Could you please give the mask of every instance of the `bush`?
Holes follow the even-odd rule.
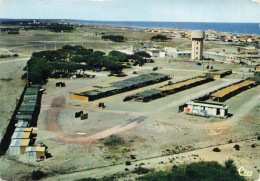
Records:
[[[126,161],[126,163],[124,163],[128,166],[132,164],[131,163],[130,161]]]
[[[229,143],[233,143],[232,139],[231,139],[227,142]]]
[[[237,149],[235,150],[240,150],[240,147],[237,143],[233,148]]]
[[[217,147],[212,150],[215,152],[220,152],[221,150]]]
[[[125,144],[125,143],[124,139],[120,137],[115,135],[112,135],[110,136],[105,140],[104,145],[107,146],[116,146]]]
[[[150,169],[141,167],[140,166],[134,170],[133,173],[140,174],[145,174],[149,173]]]
[[[32,173],[32,179],[35,180],[40,180],[43,176],[44,178],[44,174],[45,175],[43,171],[39,170],[34,170]]]
[[[136,159],[137,158],[133,155],[130,155],[131,160],[132,159]]]

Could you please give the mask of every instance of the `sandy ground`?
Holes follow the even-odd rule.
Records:
[[[135,155],[138,161],[129,167],[131,171],[136,164],[143,163],[150,168],[168,168],[175,164],[187,163],[200,160],[215,160],[222,163],[229,158],[234,159],[238,167],[242,166],[254,172],[253,179],[258,177],[260,143],[255,139],[259,133],[259,92],[260,87],[254,87],[229,99],[224,103],[231,106],[229,112],[234,115],[228,119],[206,118],[187,115],[183,113],[178,113],[178,106],[189,100],[252,75],[252,73],[248,73],[249,67],[232,64],[223,64],[219,62],[209,62],[210,66],[220,69],[234,69],[237,73],[215,81],[199,86],[148,103],[132,102],[123,102],[123,97],[166,84],[165,82],[116,95],[91,102],[83,102],[70,99],[70,92],[90,87],[94,85],[100,85],[124,79],[116,77],[107,77],[107,72],[96,73],[88,72],[92,74],[96,74],[96,78],[77,79],[73,80],[65,79],[56,80],[51,78],[45,87],[46,91],[42,98],[41,111],[39,117],[36,144],[42,142],[46,144],[53,157],[42,162],[27,161],[24,155],[17,157],[6,155],[0,159],[0,170],[4,170],[0,175],[2,179],[17,180],[27,180],[32,170],[40,168],[51,175],[45,180],[70,180],[87,177],[101,177],[114,174],[123,174],[120,180],[128,179],[133,180],[137,176],[123,171],[127,167],[123,164],[128,160],[131,154]],[[57,48],[67,44],[82,45],[88,48],[101,48],[97,50],[109,51],[113,48],[119,48],[124,45],[108,42],[104,42],[98,37],[90,37],[82,36],[88,32],[103,31],[105,29],[91,29],[83,28],[78,30],[73,34],[57,34],[44,31],[36,31],[22,32],[20,36],[2,36],[1,46],[9,51],[23,55],[18,59],[0,61],[1,77],[6,78],[12,77],[15,81],[5,82],[0,81],[1,88],[5,88],[0,98],[5,102],[11,102],[12,97],[19,96],[19,91],[25,83],[19,79],[28,56],[34,51],[40,51],[45,49],[55,49],[55,43]],[[137,67],[123,70],[129,77],[136,76],[131,73],[136,70],[138,74],[152,72],[152,67],[159,66],[158,72],[173,76],[172,81],[177,81],[200,75],[208,71],[202,66],[196,66],[194,62],[177,61],[170,58],[155,58],[156,63],[147,64],[143,67]],[[129,46],[142,37],[143,41],[149,40],[153,33],[135,32],[113,30],[114,33],[130,36],[125,46]],[[120,136],[126,143],[115,148],[104,146],[104,139],[113,134]],[[174,39],[172,42],[158,43],[158,45],[164,45],[175,46],[181,43],[182,47],[190,47],[188,40]],[[75,111],[82,111],[89,114],[89,118],[84,121],[74,117]],[[234,143],[226,144],[231,139],[242,147],[240,151],[233,151]],[[66,88],[58,88],[54,86],[57,81],[66,82]],[[221,153],[212,152],[214,145],[220,145]],[[103,109],[98,107],[98,102],[104,102],[107,107]],[[14,97],[13,103],[9,105],[4,110],[13,111]],[[11,116],[4,112],[3,120],[7,120]],[[215,46],[206,42],[207,48]],[[252,143],[256,143],[256,148],[251,148]],[[18,81],[20,88],[14,89]],[[11,70],[10,64],[16,68]],[[14,91],[11,97],[9,91]],[[13,167],[9,170],[4,168]],[[168,162],[173,159],[173,163]]]

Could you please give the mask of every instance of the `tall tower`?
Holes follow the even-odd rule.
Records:
[[[197,31],[193,31],[191,32],[192,44],[192,48],[191,59],[194,60],[201,60],[203,55],[203,41],[205,36],[205,32],[204,31],[196,30]]]

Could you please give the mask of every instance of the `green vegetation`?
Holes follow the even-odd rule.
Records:
[[[103,35],[102,38],[104,40],[110,40],[116,42],[123,42],[127,40],[127,38],[123,36],[117,35]]]
[[[128,55],[128,54],[117,51],[112,51],[107,55],[101,51],[93,51],[93,49],[86,49],[81,46],[75,46],[65,45],[62,49],[37,52],[34,52],[31,57],[27,64],[29,81],[33,84],[46,84],[49,77],[57,78],[61,76],[64,77],[68,77],[69,75],[78,71],[93,70],[98,71],[105,70],[109,71],[113,74],[122,74],[122,69],[127,67],[121,64],[130,60],[128,59],[133,59],[137,60],[136,65],[140,64],[141,65],[144,63],[142,59],[144,57],[150,57],[150,55],[145,52],[138,52],[132,55]]]
[[[114,147],[116,146],[125,144],[125,140],[124,139],[120,137],[115,135],[113,135],[109,136],[104,142],[105,147],[106,146],[110,146]]]
[[[94,178],[84,178],[80,179],[76,179],[75,181],[98,181],[98,179]]]
[[[47,26],[46,29],[50,30],[50,31],[58,33],[63,32],[70,33],[74,31],[75,29],[73,25],[69,25],[54,23],[52,24]]]
[[[233,160],[229,160],[225,162],[225,166],[223,166],[214,161],[210,162],[202,162],[192,163],[188,165],[184,165],[177,167],[178,166],[173,166],[172,171],[163,171],[155,172],[139,178],[138,180],[147,181],[159,181],[157,180],[164,181],[169,181],[169,180],[173,181],[177,181],[181,180],[186,181],[198,181],[202,180],[209,181],[216,181],[214,180],[223,181],[232,180],[241,181],[245,181],[244,177],[239,176],[237,169],[233,162]]]
[[[150,172],[151,170],[150,169],[139,166],[140,167],[135,168],[135,171],[134,169],[133,173],[140,174],[146,174]]]
[[[151,40],[152,41],[159,41],[157,40],[164,41],[171,39],[169,38],[168,38],[164,35],[156,35],[152,37]]]

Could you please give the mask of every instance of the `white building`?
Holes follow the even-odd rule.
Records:
[[[223,118],[227,118],[228,116],[228,110],[229,106],[223,104],[207,102],[199,101],[190,101],[186,103],[186,107],[184,107],[184,112],[188,114],[196,115],[201,116],[206,116],[206,117],[210,116]]]
[[[165,52],[158,49],[149,49],[148,53],[153,57],[161,57],[159,58],[165,57],[166,53]]]
[[[191,51],[179,50],[175,48],[166,48],[166,53],[167,51],[166,56],[177,58],[188,59],[192,58],[191,57]]]

